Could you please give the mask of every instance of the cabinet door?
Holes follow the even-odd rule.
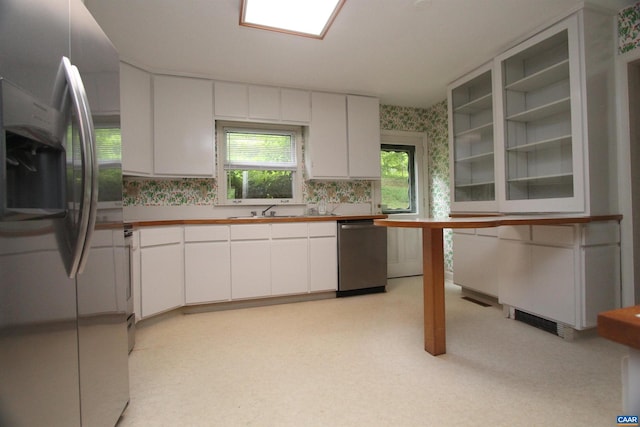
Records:
[[[310,92],[302,90],[290,89],[283,88],[280,90],[281,96],[281,115],[282,121],[286,122],[309,123],[310,119],[310,106],[311,108]]]
[[[453,263],[454,271],[453,278],[455,283],[463,287],[495,297],[498,297],[498,280],[496,268],[487,268],[487,266],[498,265],[498,237],[453,233]]]
[[[145,175],[151,175],[153,171],[153,154],[152,123],[153,115],[151,102],[152,98],[151,91],[151,78],[150,74],[121,62],[120,72],[121,122],[122,154],[123,173]]]
[[[280,89],[276,87],[257,86],[251,85],[248,87],[249,99],[249,118],[253,119],[272,120],[280,120]]]
[[[215,116],[226,118],[240,118],[247,119],[249,112],[248,86],[245,84],[226,82],[214,82],[214,94]]]
[[[577,15],[574,15],[501,55],[496,59],[498,78],[502,91],[495,101],[500,124],[498,141],[500,200],[501,211],[514,212],[585,211],[583,170],[584,166],[583,149],[588,143],[587,135],[583,133],[582,98],[588,95],[582,92],[581,75],[582,71]]]
[[[577,289],[575,267],[574,250],[570,248],[552,247],[526,244],[515,241],[501,241],[499,250],[501,262],[498,272],[499,280],[499,297],[501,303],[513,306],[526,312],[576,327],[576,295]]]
[[[271,285],[272,295],[297,294],[308,292],[308,238],[297,238],[295,239],[280,239],[271,241]]]
[[[231,242],[231,269],[232,291],[232,299],[238,299],[262,297],[271,295],[271,274],[270,251],[270,240],[261,240],[259,241],[237,241]]]
[[[493,101],[492,63],[450,85],[448,92],[450,165],[450,189],[452,210],[460,212],[471,211],[493,211],[497,209],[495,186],[495,157]]]
[[[313,92],[312,97],[311,124],[309,129],[308,150],[306,154],[307,170],[310,179],[329,178],[344,179],[348,178],[347,122],[346,117],[346,95],[319,93]]]
[[[309,292],[326,291],[337,291],[338,277],[337,264],[338,260],[337,255],[337,242],[336,237],[311,237],[309,240]]]
[[[347,100],[348,144],[348,162],[349,176],[352,178],[357,178],[380,179],[380,125],[379,100],[375,98],[349,95]]]
[[[198,79],[164,76],[154,76],[154,83],[154,170],[156,174],[165,175],[194,176],[214,176],[213,113],[213,89],[211,81]]]
[[[141,298],[142,318],[158,313],[182,306],[184,302],[183,289],[183,256],[181,244],[167,244],[167,245],[143,247],[141,251]]]
[[[185,243],[185,303],[190,304],[229,300],[231,295],[230,249],[229,242],[209,242]]]

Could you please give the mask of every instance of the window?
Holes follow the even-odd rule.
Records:
[[[381,194],[382,212],[387,214],[400,213],[417,213],[416,199],[415,170],[415,146],[409,145],[391,145],[383,144],[381,148]]]
[[[302,136],[300,127],[260,125],[253,125],[230,123],[218,123],[219,203],[224,204],[294,203],[300,201],[301,183],[300,157]]]
[[[99,187],[98,192],[99,201],[120,201],[122,198],[122,182],[121,159],[121,134],[120,129],[117,125],[109,126],[102,126],[96,123],[95,132],[97,151],[99,173],[98,178],[98,183]]]

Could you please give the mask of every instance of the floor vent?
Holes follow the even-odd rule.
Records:
[[[483,307],[490,307],[491,305],[473,298],[466,296],[462,296],[461,298],[467,301],[474,303]]]
[[[555,335],[559,335],[558,331],[558,327],[557,323],[516,309],[514,319],[530,325]]]

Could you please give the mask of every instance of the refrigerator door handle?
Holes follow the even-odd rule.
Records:
[[[74,278],[77,274],[82,273],[87,261],[91,241],[96,220],[97,208],[98,178],[97,156],[95,150],[95,132],[91,113],[85,89],[78,68],[73,66],[67,57],[62,57],[60,69],[65,79],[59,79],[54,92],[54,97],[57,101],[55,105],[62,105],[66,94],[64,88],[68,88],[72,103],[72,107],[78,119],[82,165],[82,194],[78,220],[78,234],[72,252],[72,257],[69,272],[69,277]]]

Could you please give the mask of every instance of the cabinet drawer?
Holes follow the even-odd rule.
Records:
[[[584,226],[584,232],[582,236],[582,243],[586,246],[604,244],[615,244],[620,242],[620,233],[618,221],[611,221],[609,222],[592,223]]]
[[[498,235],[501,239],[529,241],[531,238],[531,233],[530,226],[526,225],[519,226],[503,226],[499,227]]]
[[[564,245],[569,246],[573,245],[575,237],[575,228],[572,226],[547,226],[537,225],[532,227],[532,240],[537,243],[541,243],[555,245]]]
[[[271,236],[273,239],[286,238],[306,238],[308,234],[308,227],[307,223],[293,223],[289,224],[272,224],[271,232]]]
[[[459,234],[472,235],[476,234],[476,229],[474,228],[460,228],[456,229],[453,229],[453,234]]]
[[[163,227],[161,228],[156,228],[142,229],[140,232],[140,246],[143,247],[169,244],[182,243],[182,227]]]
[[[491,227],[487,228],[480,228],[476,229],[476,231],[477,235],[481,236],[496,237],[498,236],[498,228],[496,227]]]
[[[250,224],[246,225],[230,225],[230,236],[231,240],[264,240],[270,238],[270,224]]]
[[[185,228],[184,233],[185,242],[219,241],[228,241],[230,233],[228,226],[189,226]]]
[[[308,232],[310,237],[332,236],[336,236],[337,232],[337,227],[336,222],[315,222],[309,223],[309,228]]]

